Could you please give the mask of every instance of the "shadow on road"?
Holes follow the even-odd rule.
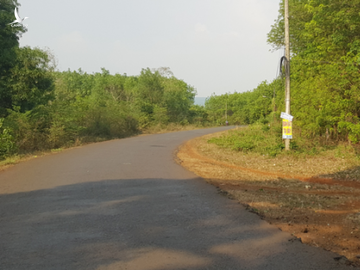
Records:
[[[183,182],[202,180],[131,179],[133,180],[106,180],[59,187],[51,189],[6,195],[0,195],[0,263],[1,269],[80,269],[138,269],[284,269],[313,269],[307,266],[317,266],[310,261],[319,259],[311,247],[305,247],[300,243],[288,241],[289,236],[270,226],[251,213],[240,211],[235,215],[230,215],[243,207],[220,196],[211,201],[204,199],[201,190],[184,192]],[[220,199],[228,201],[225,209],[217,207]],[[157,196],[149,196],[150,190],[156,191]],[[330,258],[320,256],[324,262]],[[191,204],[183,203],[190,200]],[[338,267],[332,269],[343,269]]]

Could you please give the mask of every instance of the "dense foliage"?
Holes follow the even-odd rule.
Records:
[[[169,123],[183,123],[196,122],[201,125],[204,121],[197,119],[203,116],[203,110],[193,105],[195,93],[194,88],[173,76],[162,76],[158,70],[142,69],[140,76],[130,76],[117,74],[111,75],[105,68],[99,73],[90,74],[84,73],[81,69],[74,71],[56,72],[51,68],[49,55],[45,52],[38,49],[31,49],[26,47],[20,49],[16,64],[11,72],[11,82],[8,87],[10,107],[2,114],[3,120],[2,125],[4,151],[10,152],[9,141],[12,141],[13,150],[35,150],[60,147],[73,144],[77,141],[92,140],[96,138],[116,138],[132,135],[147,127],[158,124],[165,125]]]
[[[8,0],[0,0],[0,113],[3,114],[6,109],[11,107],[12,94],[8,91],[8,87],[11,83],[11,75],[13,69],[16,64],[17,55],[19,54],[18,48],[19,44],[19,36],[26,31],[24,27],[18,26],[11,27],[8,23],[12,22],[14,19],[14,9],[19,6],[18,1]]]
[[[320,140],[347,141],[357,144],[360,140],[360,75],[360,0],[343,1],[337,0],[289,0],[290,14],[291,68],[291,113],[294,117],[294,127],[298,132],[297,136],[301,136],[309,138],[320,138]],[[214,96],[207,101],[206,107],[212,120],[224,122],[226,105],[228,109],[228,118],[230,123],[249,124],[258,121],[268,121],[274,117],[265,117],[276,110],[275,119],[279,119],[277,114],[284,109],[283,79],[277,79],[271,83],[263,83],[252,92],[229,94],[218,97]],[[282,0],[280,4],[279,16],[268,35],[268,42],[273,45],[276,50],[284,47],[284,4]],[[275,88],[276,97],[271,103],[272,92]]]
[[[302,134],[309,136],[327,136],[335,140],[348,140],[356,144],[360,139],[360,126],[359,122],[360,110],[360,80],[359,76],[360,68],[360,0],[345,1],[333,0],[290,0],[290,26],[292,58],[291,62],[292,96],[292,113],[295,117],[295,125],[302,129]],[[284,43],[283,3],[280,7],[279,16],[268,36],[268,41],[276,48],[282,47]]]
[[[99,73],[87,74],[81,70],[60,72],[56,70],[54,58],[50,52],[37,48],[19,47],[19,39],[26,29],[20,25],[12,26],[8,24],[14,20],[14,9],[20,5],[16,1],[8,0],[0,0],[0,157],[21,152],[63,147],[85,141],[90,141],[128,136],[150,127],[157,125],[165,126],[170,123],[184,124],[193,123],[202,126],[207,120],[207,115],[203,107],[194,105],[195,89],[184,82],[174,77],[169,68],[161,68],[157,70],[143,69],[138,76],[130,76],[118,74],[113,75],[103,67]]]
[[[161,68],[157,70],[143,69],[139,76],[130,76],[117,74],[113,75],[107,70],[103,68],[100,73],[86,74],[82,70],[59,72],[54,64],[54,58],[49,52],[37,48],[19,47],[19,37],[27,30],[20,25],[12,26],[8,24],[14,20],[14,9],[20,5],[15,1],[9,0],[0,0],[0,157],[16,153],[22,152],[55,148],[76,144],[77,142],[110,138],[117,138],[131,135],[154,125],[166,125],[170,123],[186,124],[191,122],[200,125],[204,124],[206,120],[206,113],[202,107],[194,106],[195,89],[184,82],[174,77],[169,68]]]

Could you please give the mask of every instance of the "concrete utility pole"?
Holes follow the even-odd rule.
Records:
[[[289,23],[289,4],[288,0],[285,0],[285,18],[284,16],[285,24],[285,55],[286,59],[285,64],[285,73],[286,77],[285,84],[285,97],[286,113],[290,115],[290,44]],[[290,150],[290,139],[285,139],[285,149],[286,151]]]
[[[226,100],[226,104],[225,117],[227,121],[227,102]]]

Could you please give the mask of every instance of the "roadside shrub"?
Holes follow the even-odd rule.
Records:
[[[51,148],[58,148],[63,145],[66,141],[66,134],[65,127],[62,123],[54,121],[49,129],[49,132],[48,139],[51,145]]]
[[[255,143],[250,140],[246,140],[242,141],[240,140],[235,142],[232,148],[233,150],[242,151],[246,152],[255,148]]]
[[[13,136],[9,133],[11,133],[11,130],[4,128],[2,128],[4,120],[5,119],[0,119],[0,131],[1,129],[0,138],[0,156],[1,158],[5,157],[10,154],[16,149]]]
[[[270,130],[270,126],[266,125],[263,125],[261,129],[262,129],[262,131],[266,132]]]
[[[285,148],[284,143],[278,143],[278,144],[267,146],[269,147],[266,147],[264,152],[263,153],[264,155],[268,155],[272,157],[275,157],[281,153],[284,148]]]
[[[15,111],[11,111],[7,118],[5,118],[4,123],[4,127],[10,130],[15,143],[15,147],[21,152],[25,152],[37,150],[41,150],[49,147],[48,134],[49,125],[47,115],[43,108],[38,108],[33,110],[22,113],[17,110]]]

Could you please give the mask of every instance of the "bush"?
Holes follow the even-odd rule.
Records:
[[[252,141],[248,140],[246,141],[236,141],[233,146],[232,148],[233,150],[242,151],[246,152],[255,148],[255,145]]]
[[[0,119],[0,131],[1,129],[0,138],[0,157],[3,158],[7,156],[12,153],[16,149],[13,136],[9,133],[11,133],[11,130],[4,128],[2,130],[4,119]]]
[[[11,131],[14,141],[16,149],[22,152],[41,150],[45,149],[49,147],[48,135],[49,125],[48,119],[45,111],[40,108],[36,108],[36,109],[22,113],[18,111],[11,111],[8,117],[4,121],[4,126]]]

